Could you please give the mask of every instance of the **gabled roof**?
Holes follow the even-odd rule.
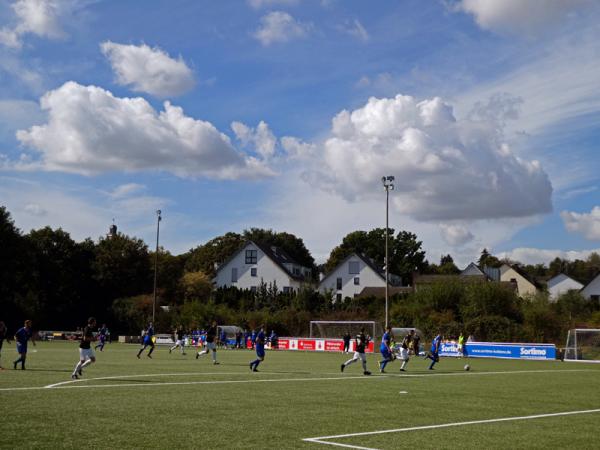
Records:
[[[472,262],[466,267],[466,268],[461,271],[460,275],[463,276],[474,276],[476,275],[485,276],[485,274],[480,267],[476,264]],[[466,273],[467,271],[472,272],[474,273]]]
[[[548,279],[546,283],[549,285],[552,281],[560,277],[564,277],[565,280],[568,279],[582,285],[582,289],[583,287],[583,283],[582,283],[570,276],[562,272],[557,275],[549,279]]]
[[[384,274],[382,274],[380,270],[370,259],[363,255],[355,252],[349,255],[345,258],[333,269],[327,274],[324,277],[319,283],[322,283],[328,278],[341,266],[347,262],[350,258],[355,256],[360,259],[385,282],[385,278]]]
[[[599,277],[600,277],[600,272],[597,272],[586,285],[581,288],[580,292],[584,290],[589,286]]]
[[[385,296],[385,287],[365,287],[355,298],[365,298],[369,297],[384,298]],[[390,297],[397,294],[408,294],[413,292],[413,288],[409,287],[389,286],[388,293]]]
[[[506,266],[512,269],[520,275],[537,289],[541,289],[544,287],[534,279],[526,272],[519,267],[515,265],[515,266],[504,263],[503,266]]]
[[[262,251],[269,259],[289,276],[298,281],[303,281],[306,279],[301,275],[296,275],[289,271],[287,267],[283,264],[291,264],[303,267],[289,256],[288,254],[276,246],[274,251],[274,249],[264,245],[259,244],[253,241],[247,241],[222,264],[217,268],[215,275],[217,274],[250,244],[252,244]]]

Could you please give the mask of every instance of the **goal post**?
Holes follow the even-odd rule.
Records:
[[[567,340],[564,353],[564,361],[577,361],[600,362],[600,329],[570,329],[567,336]]]
[[[346,333],[350,333],[352,337],[356,336],[360,331],[363,328],[368,335],[370,335],[372,340],[374,340],[382,335],[382,327],[380,323],[373,321],[310,321],[310,338],[342,338]]]

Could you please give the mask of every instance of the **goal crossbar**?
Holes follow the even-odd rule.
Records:
[[[310,337],[323,338],[327,337],[334,338],[341,338],[344,334],[349,333],[352,335],[356,335],[362,327],[373,339],[381,333],[378,332],[381,325],[375,321],[331,321],[317,320],[315,321],[310,321]]]
[[[600,329],[580,328],[575,328],[568,331],[567,339],[564,351],[564,361],[575,361],[600,362]]]

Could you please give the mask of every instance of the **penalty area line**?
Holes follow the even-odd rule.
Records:
[[[383,434],[435,429],[473,425],[514,421],[529,420],[553,417],[566,416],[584,414],[600,413],[600,409],[593,409],[589,410],[583,410],[554,413],[541,414],[526,416],[507,417],[501,418],[480,420],[450,423],[394,429],[336,435],[307,438],[301,440],[308,442],[334,446],[365,450],[379,450],[374,448],[358,446],[330,441],[334,439],[341,439],[355,437],[370,436]]]

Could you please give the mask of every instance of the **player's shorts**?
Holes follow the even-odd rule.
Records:
[[[364,362],[366,362],[366,354],[364,353],[355,352],[353,358],[353,359],[357,360],[359,359]]]
[[[405,361],[409,360],[409,350],[404,348],[401,348],[399,354],[401,359]]]
[[[88,359],[95,358],[95,354],[93,349],[92,348],[88,349],[79,348],[80,360],[83,360],[81,361]]]
[[[175,344],[176,346],[180,346],[183,347],[184,345],[183,340],[181,340],[177,339]]]
[[[27,352],[27,343],[21,343],[17,342],[16,345],[17,353],[22,354],[28,353]]]
[[[263,358],[265,357],[265,350],[264,345],[256,345],[256,353],[258,357]]]
[[[154,343],[150,337],[145,337],[143,341],[143,345],[146,346],[154,346]]]
[[[382,347],[381,349],[380,347],[380,352],[384,359],[391,359],[391,355],[392,357],[390,350],[386,347]]]
[[[216,350],[216,344],[213,342],[208,342],[206,343],[205,344],[206,348],[210,350]]]
[[[436,362],[440,361],[439,360],[439,354],[437,353],[431,353],[431,358]]]

